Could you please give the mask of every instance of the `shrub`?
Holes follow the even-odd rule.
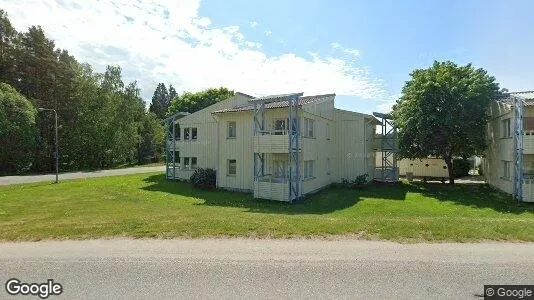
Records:
[[[342,180],[340,186],[346,188],[354,189],[355,188],[360,188],[364,186],[370,182],[369,177],[370,176],[366,173],[356,177],[355,179],[351,180],[344,178]]]
[[[453,174],[454,178],[464,177],[469,175],[469,172],[471,164],[470,164],[469,160],[463,159],[454,159],[453,162]]]
[[[216,187],[216,172],[214,169],[208,168],[199,168],[194,171],[190,178],[190,181],[195,187],[203,189],[211,189]]]

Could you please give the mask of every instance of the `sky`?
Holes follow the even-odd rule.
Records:
[[[103,72],[107,65],[121,65],[125,82],[137,80],[145,101],[149,102],[158,82],[173,85],[179,93],[221,86],[256,96],[304,91],[304,95],[336,93],[336,107],[366,113],[375,111],[388,112],[399,96],[413,69],[430,67],[434,60],[450,60],[462,65],[471,63],[477,68],[483,68],[495,77],[500,86],[511,91],[534,90],[534,41],[532,37],[534,1],[526,0],[413,1],[303,0],[223,0],[77,1],[59,0],[36,1],[4,0],[0,8],[5,9],[16,30],[25,31],[30,25],[40,25],[57,46],[68,51],[79,61],[91,64],[96,71]]]

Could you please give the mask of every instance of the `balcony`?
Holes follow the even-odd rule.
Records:
[[[523,153],[526,154],[534,154],[534,130],[524,130],[523,133]]]
[[[254,181],[254,198],[268,199],[272,200],[281,201],[288,201],[289,195],[289,185],[287,181],[282,178],[275,178],[271,176],[267,175],[257,181]]]
[[[259,153],[288,153],[289,145],[289,138],[286,131],[264,131],[259,135],[253,136],[254,152]]]
[[[525,173],[522,188],[523,201],[526,202],[534,202],[534,175],[526,175]]]

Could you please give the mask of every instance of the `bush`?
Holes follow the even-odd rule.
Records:
[[[37,134],[36,119],[37,111],[30,101],[8,84],[0,83],[0,174],[11,174],[25,172],[30,168],[33,160],[36,148],[36,138]]]
[[[190,178],[190,181],[195,187],[203,189],[211,189],[216,187],[216,172],[214,169],[208,168],[199,168],[194,171]]]
[[[456,178],[467,176],[469,175],[469,171],[471,166],[470,161],[465,159],[454,159],[453,162],[453,177]]]
[[[344,178],[343,178],[341,183],[340,186],[346,188],[354,189],[355,188],[360,188],[364,186],[370,182],[369,177],[370,176],[366,173],[356,177],[355,179],[351,180]]]

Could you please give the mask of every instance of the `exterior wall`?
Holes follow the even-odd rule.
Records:
[[[413,160],[407,159],[403,159],[398,161],[399,175],[406,175],[407,172],[411,172],[416,177],[423,177],[444,178],[448,178],[448,172],[447,167],[443,159],[433,158],[429,158],[425,159],[417,159]]]
[[[233,98],[213,105],[205,109],[182,118],[177,121],[180,126],[182,139],[176,143],[176,150],[180,152],[181,168],[177,173],[178,178],[188,179],[194,170],[184,170],[184,157],[197,157],[197,166],[204,168],[213,168],[217,170],[217,187],[233,190],[248,191],[266,198],[286,201],[289,192],[287,182],[254,182],[253,174],[254,148],[266,153],[266,174],[274,174],[273,161],[288,161],[290,157],[287,153],[288,135],[279,135],[265,136],[268,140],[266,145],[253,138],[253,111],[228,112],[213,114],[213,111],[248,103],[249,98],[238,94]],[[376,129],[375,119],[368,115],[335,109],[333,100],[306,104],[299,112],[301,134],[300,145],[301,195],[311,193],[343,178],[352,179],[361,174],[372,174],[375,167],[373,140]],[[265,110],[267,130],[274,130],[274,119],[288,119],[288,107]],[[197,127],[197,140],[183,140],[183,130],[188,127]],[[305,118],[314,120],[314,137],[307,137],[304,133],[304,122]],[[313,178],[304,178],[304,166],[306,161],[313,161]],[[228,122],[236,122],[236,138],[228,138]],[[228,175],[228,162],[231,158],[236,160],[236,174]]]
[[[513,168],[514,152],[513,154],[514,145],[513,138],[502,138],[502,121],[510,117],[512,129],[513,132],[513,114],[510,105],[500,102],[494,101],[490,107],[490,119],[486,126],[488,147],[486,153],[483,165],[483,171],[486,181],[491,185],[507,193],[512,194],[513,192],[513,185],[514,175]],[[503,161],[510,161],[510,179],[503,178],[504,168]]]
[[[184,157],[197,157],[197,166],[200,168],[212,168],[217,169],[218,165],[218,146],[217,141],[218,125],[216,119],[213,117],[212,112],[221,109],[234,107],[236,105],[246,104],[250,98],[238,93],[230,99],[219,102],[199,111],[179,119],[176,123],[180,125],[181,135],[181,140],[176,142],[176,151],[179,151],[180,160],[179,170],[175,171],[178,178],[186,180],[190,178],[194,170],[185,170],[184,165]],[[192,127],[197,128],[197,140],[183,140],[183,135],[184,128]]]
[[[376,166],[375,155],[373,148],[374,135],[376,131],[376,123],[369,122],[365,115],[338,109],[335,109],[334,113],[335,121],[335,141],[336,171],[334,181],[339,182],[344,178],[349,179],[353,179],[358,176],[366,173],[372,177]]]

